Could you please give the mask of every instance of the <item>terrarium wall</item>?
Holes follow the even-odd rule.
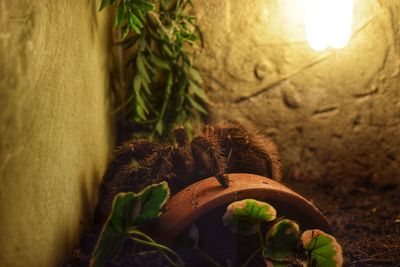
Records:
[[[99,1],[43,1],[5,0],[0,2],[0,232],[0,266],[60,266],[74,246],[78,244],[80,233],[88,221],[96,199],[99,182],[105,169],[112,145],[112,129],[108,106],[109,92],[109,50],[111,29],[107,12],[97,13]]]
[[[276,141],[281,152],[285,174],[299,179],[314,180],[318,179],[356,177],[382,182],[392,182],[399,179],[400,151],[400,1],[355,0],[354,9],[353,35],[348,46],[342,49],[316,52],[308,46],[304,31],[304,1],[284,0],[275,1],[269,0],[224,0],[220,1],[196,0],[194,5],[204,43],[196,58],[196,63],[204,73],[209,91],[215,104],[210,108],[214,119],[236,120],[245,124],[252,124]]]

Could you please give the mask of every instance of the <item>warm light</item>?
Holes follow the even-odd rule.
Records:
[[[353,0],[307,0],[306,19],[305,23],[307,40],[310,46],[314,49],[318,51],[324,50],[328,47],[338,48],[342,48],[346,46],[350,40],[352,29],[353,5]]]

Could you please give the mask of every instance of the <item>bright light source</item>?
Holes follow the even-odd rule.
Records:
[[[350,40],[352,29],[353,5],[353,0],[307,0],[306,15],[306,21],[305,23],[307,40],[310,46],[317,51],[321,51],[329,47],[337,48],[342,48],[346,46]]]

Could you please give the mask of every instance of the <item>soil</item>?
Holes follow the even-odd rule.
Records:
[[[335,236],[343,247],[345,259],[345,266],[400,266],[400,180],[398,184],[375,185],[371,183],[369,179],[356,178],[352,178],[340,180],[331,178],[320,182],[308,182],[291,179],[286,179],[285,184],[311,201],[328,217],[335,231]]]

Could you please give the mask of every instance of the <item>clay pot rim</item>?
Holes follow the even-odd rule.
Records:
[[[195,221],[208,212],[222,205],[238,200],[247,198],[262,199],[268,199],[293,207],[305,216],[315,227],[328,233],[332,233],[331,225],[324,215],[309,201],[302,196],[283,185],[271,179],[265,177],[252,174],[240,173],[233,173],[228,175],[230,186],[227,188],[222,188],[215,177],[208,178],[195,183],[187,187],[170,198],[167,203],[162,214],[152,226],[152,234],[158,240],[166,244],[170,244],[179,234]]]

